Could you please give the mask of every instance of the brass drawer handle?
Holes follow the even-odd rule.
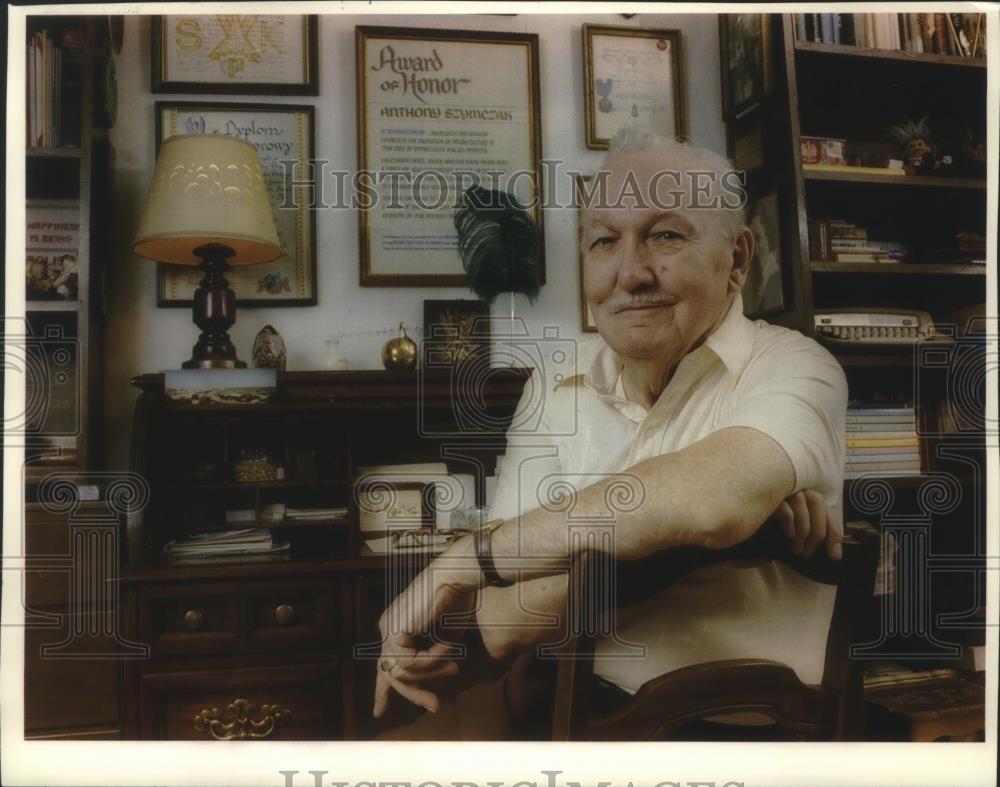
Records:
[[[217,740],[260,738],[268,737],[277,731],[280,725],[291,717],[291,711],[281,706],[265,704],[261,706],[259,715],[256,705],[245,699],[237,698],[224,712],[218,708],[203,709],[195,716],[193,721],[195,730],[200,733],[207,733]]]
[[[282,604],[276,607],[274,615],[278,623],[282,625],[286,625],[294,621],[295,613],[293,606],[288,604]]]
[[[189,610],[184,617],[184,623],[186,627],[192,630],[197,630],[201,628],[204,622],[204,616],[202,612],[197,610]]]

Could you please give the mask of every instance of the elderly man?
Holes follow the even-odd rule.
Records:
[[[560,568],[576,546],[569,537],[568,514],[580,521],[607,516],[606,492],[622,471],[641,488],[642,504],[617,514],[614,526],[614,556],[627,562],[675,545],[729,546],[748,538],[772,513],[780,519],[796,553],[809,554],[823,542],[832,557],[839,557],[846,384],[840,365],[819,346],[799,333],[744,318],[740,293],[753,257],[754,239],[744,222],[729,163],[710,152],[643,134],[625,133],[616,139],[601,170],[607,177],[583,223],[584,289],[602,339],[581,350],[579,373],[547,391],[536,435],[509,435],[492,513],[496,520],[477,536],[458,540],[399,596],[382,617],[383,655],[378,669],[375,715],[382,715],[392,692],[435,712],[440,704],[426,681],[457,672],[444,642],[422,647],[422,639],[444,613],[474,609],[486,647],[497,659],[531,651],[535,645],[560,639],[552,628],[538,627],[539,616],[563,611],[567,581]],[[654,675],[697,662],[738,657],[772,658],[790,665],[804,682],[819,683],[833,599],[832,589],[809,582],[781,564],[719,564],[694,571],[663,594],[624,615],[617,636],[599,644],[594,667],[604,686],[626,697]],[[493,696],[501,710],[468,701],[446,737],[501,737],[511,731],[495,714],[516,715],[534,691],[512,690],[509,678]],[[575,488],[570,506],[545,506],[545,480],[559,477]],[[621,658],[624,641],[645,647],[645,658]],[[473,707],[492,721],[484,727],[461,720]],[[530,672],[521,668],[516,680],[531,687]]]

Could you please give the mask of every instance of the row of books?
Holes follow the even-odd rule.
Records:
[[[896,263],[904,261],[909,256],[909,249],[904,243],[897,241],[886,241],[869,239],[867,229],[837,218],[809,218],[808,223],[810,258],[816,262],[830,261],[849,263]]]
[[[163,547],[167,562],[172,565],[229,562],[242,562],[288,558],[290,553],[290,546],[288,541],[275,541],[270,530],[265,528],[247,528],[241,529],[193,534],[184,539],[172,540]]]
[[[950,239],[939,247],[931,248],[921,252],[919,262],[942,262],[976,264],[986,265],[986,239],[984,234],[972,231],[963,230],[958,232]]]
[[[28,84],[26,120],[28,147],[80,146],[84,30],[77,28],[65,28],[54,34],[45,29],[34,33],[28,42],[26,67]]]
[[[920,473],[921,467],[919,440],[916,429],[916,414],[912,406],[859,403],[854,403],[847,410],[847,454],[845,478],[855,478],[868,474],[876,473],[880,475],[914,475]]]
[[[795,35],[800,41],[847,45],[870,48],[982,58],[986,56],[985,14],[978,13],[810,13],[795,15]]]

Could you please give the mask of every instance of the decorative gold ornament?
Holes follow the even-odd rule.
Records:
[[[386,342],[382,351],[382,361],[385,368],[391,370],[411,369],[416,367],[418,349],[416,343],[407,336],[403,322],[399,323],[399,336]]]
[[[203,709],[194,718],[194,729],[200,733],[207,733],[217,740],[252,739],[269,737],[277,730],[280,724],[291,717],[291,713],[288,709],[275,705],[261,705],[259,718],[252,718],[257,715],[257,706],[245,699],[238,698],[223,712],[219,708]]]

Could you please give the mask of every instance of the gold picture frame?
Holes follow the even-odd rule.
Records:
[[[680,30],[604,26],[584,24],[582,28],[584,63],[584,84],[586,143],[588,149],[607,150],[614,133],[623,128],[647,129],[684,142],[687,136],[687,124],[685,110],[682,48],[682,39]]]

